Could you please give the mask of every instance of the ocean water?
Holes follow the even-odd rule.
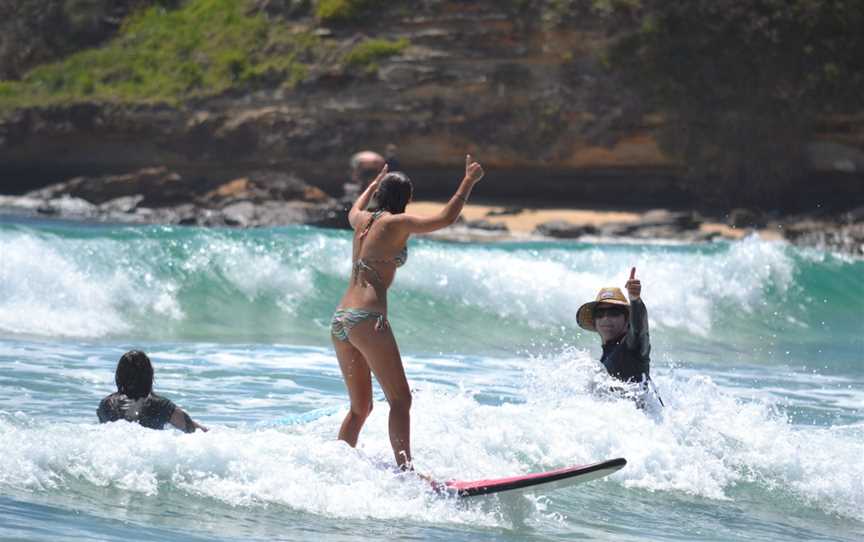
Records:
[[[349,233],[304,227],[249,230],[107,226],[6,218],[0,229],[0,540],[392,540],[862,540],[864,531],[864,261],[754,239],[709,245],[595,244],[564,242],[452,243],[416,238],[392,289],[390,315],[414,394],[412,441],[417,469],[441,479],[506,476],[625,456],[629,465],[608,478],[566,489],[458,501],[436,497],[414,476],[394,474],[387,436],[387,404],[376,387],[376,404],[355,451],[334,438],[348,401],[328,336],[329,319],[351,273]],[[598,367],[599,339],[575,326],[574,310],[604,285],[623,285],[631,266],[637,267],[651,323],[653,374],[666,406],[640,411],[629,400],[603,394],[607,380]],[[149,430],[127,423],[98,425],[94,414],[100,398],[113,391],[113,371],[120,354],[133,347],[147,351],[156,365],[156,388],[212,429],[207,434]]]

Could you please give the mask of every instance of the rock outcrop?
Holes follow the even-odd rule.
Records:
[[[78,177],[28,193],[23,196],[0,196],[0,207],[14,211],[70,219],[82,219],[122,223],[249,227],[306,224],[324,226],[340,226],[343,220],[344,207],[319,189],[294,176],[272,171],[261,171],[215,186],[203,181],[186,180],[179,173],[160,167],[146,168],[129,174],[90,177]]]
[[[312,66],[306,78],[293,90],[260,88],[190,101],[179,105],[84,103],[17,110],[0,121],[0,172],[6,193],[18,193],[77,174],[97,175],[123,172],[162,163],[188,180],[204,178],[212,184],[227,181],[258,169],[292,171],[332,195],[340,194],[349,156],[353,151],[398,143],[402,165],[418,182],[419,197],[445,197],[459,179],[461,158],[467,150],[477,154],[495,180],[494,194],[502,199],[541,195],[563,204],[622,203],[643,208],[693,205],[693,194],[681,186],[680,165],[662,152],[656,133],[664,119],[643,109],[643,100],[619,86],[600,58],[612,36],[605,22],[589,9],[567,26],[550,25],[535,17],[515,17],[503,3],[434,1],[410,11],[390,9],[363,26],[318,27],[317,35],[335,51],[345,51],[363,37],[405,38],[409,44],[399,55],[378,62],[377,69],[359,69],[341,64],[338,57]],[[860,188],[860,176],[850,179],[849,167],[855,169],[864,119],[837,119],[842,135],[814,151],[814,164],[838,174],[821,179],[818,193],[841,199]],[[831,141],[832,123],[826,122],[820,141]],[[280,3],[270,3],[266,7],[278,16]],[[316,27],[315,21],[301,19],[291,22]]]

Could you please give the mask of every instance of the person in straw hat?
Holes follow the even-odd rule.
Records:
[[[635,276],[634,266],[625,285],[627,298],[618,287],[606,287],[601,289],[594,300],[583,304],[577,311],[577,321],[579,326],[587,330],[596,332],[601,336],[603,353],[600,360],[610,375],[624,382],[636,382],[645,385],[650,381],[650,346],[647,311],[641,299],[641,283]]]

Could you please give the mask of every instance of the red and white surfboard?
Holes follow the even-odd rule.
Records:
[[[625,466],[627,462],[623,457],[587,465],[580,465],[544,472],[504,478],[469,481],[452,480],[439,485],[437,491],[448,494],[455,494],[459,497],[471,497],[516,490],[523,490],[531,487],[543,485],[543,490],[550,490],[577,484],[597,479],[606,476],[619,470]]]

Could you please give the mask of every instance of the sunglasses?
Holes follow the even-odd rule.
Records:
[[[599,319],[607,317],[614,317],[626,315],[626,310],[621,308],[599,308],[594,311],[594,320]]]

